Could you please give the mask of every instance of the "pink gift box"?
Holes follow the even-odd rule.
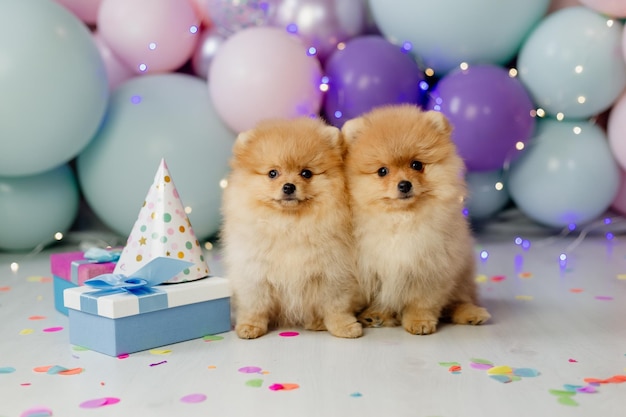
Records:
[[[53,276],[54,297],[55,309],[65,315],[68,315],[68,309],[64,306],[63,291],[66,289],[84,285],[84,281],[103,274],[112,273],[116,265],[116,262],[103,262],[84,258],[84,252],[80,251],[60,253],[50,255],[51,272]]]

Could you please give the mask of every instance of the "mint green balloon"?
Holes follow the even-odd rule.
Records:
[[[464,61],[473,64],[506,64],[515,57],[525,38],[544,15],[549,6],[550,0],[369,0],[371,14],[380,31],[392,42],[411,48],[411,52],[417,55],[426,67],[432,68],[437,76],[443,76]]]
[[[108,86],[104,64],[87,27],[76,17],[62,6],[50,0],[1,0],[0,5],[0,175],[5,176],[31,175],[47,171],[71,160],[90,142],[102,119],[108,99]]]
[[[527,88],[537,106],[544,109],[550,115],[563,114],[565,118],[585,119],[603,112],[611,106],[626,86],[626,64],[620,53],[622,41],[623,24],[582,6],[562,9],[545,18],[530,35],[520,51],[517,64],[520,79]]]
[[[120,85],[112,94],[107,115],[101,129],[90,144],[77,158],[78,179],[85,199],[98,218],[113,230],[123,236],[129,236],[162,159],[165,159],[183,205],[192,209],[188,216],[198,238],[206,238],[218,232],[221,221],[220,211],[222,190],[220,183],[226,177],[235,135],[219,118],[211,102],[206,82],[200,78],[182,74],[172,73],[136,77]]]
[[[471,220],[479,222],[485,222],[495,217],[506,205],[510,201],[508,189],[505,185],[505,176],[502,170],[495,170],[493,171],[480,171],[468,172],[466,175],[466,180],[468,191],[468,197],[466,203],[466,209]]]
[[[539,120],[536,134],[522,155],[512,164],[508,180],[509,192],[512,199],[521,211],[536,222],[553,227],[563,227],[573,224],[584,224],[594,220],[609,208],[619,188],[619,168],[611,153],[604,131],[596,125],[587,121],[565,121],[561,122],[551,119]]]
[[[52,170],[30,176],[12,177],[0,177],[0,250],[22,251],[31,250],[39,245],[45,245],[55,241],[54,235],[58,232],[65,234],[71,227],[78,213],[79,205],[79,192],[74,173],[68,165],[62,165]]]

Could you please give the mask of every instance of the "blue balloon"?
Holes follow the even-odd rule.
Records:
[[[539,120],[536,135],[519,159],[512,164],[508,181],[511,198],[525,215],[539,223],[554,227],[563,227],[573,224],[584,224],[594,220],[608,209],[618,190],[620,178],[618,166],[611,153],[604,131],[596,125],[587,121],[558,121],[551,119]]]
[[[478,221],[486,221],[492,218],[503,209],[510,200],[508,189],[505,182],[504,174],[502,170],[497,170],[493,171],[471,172],[466,173],[466,179],[468,190],[468,198],[466,202],[466,209],[471,220]]]
[[[77,217],[79,206],[79,192],[74,173],[68,165],[62,165],[54,169],[43,173],[30,176],[12,177],[0,177],[0,249],[20,251],[33,249],[40,245],[44,246],[54,241],[56,232],[65,234],[70,228]]]
[[[62,6],[50,0],[5,0],[0,2],[0,175],[7,176],[31,175],[47,171],[71,160],[87,145],[97,130],[105,111],[109,95],[105,66],[88,29],[82,22]]]
[[[378,27],[387,38],[395,43],[409,45],[417,56],[422,59],[425,66],[433,69],[436,76],[443,76],[462,62],[504,65],[514,58],[527,35],[544,15],[550,4],[550,0],[435,0],[369,0],[372,15]]]
[[[603,112],[611,106],[626,86],[626,64],[619,52],[621,48],[623,25],[618,21],[601,15],[583,6],[562,9],[545,18],[529,36],[520,51],[517,62],[520,78],[529,91],[537,106],[543,108],[550,116],[562,113],[565,118],[574,118],[585,119]]]
[[[96,215],[103,223],[122,236],[128,236],[139,213],[161,159],[165,158],[183,204],[191,210],[188,216],[198,238],[206,238],[218,232],[221,221],[221,181],[226,177],[235,135],[219,118],[210,100],[206,81],[189,75],[171,73],[136,77],[119,86],[112,95],[108,112],[102,127],[88,147],[77,158],[78,177],[85,199]]]

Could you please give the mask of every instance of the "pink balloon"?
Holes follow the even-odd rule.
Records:
[[[190,0],[191,4],[196,12],[201,21],[206,27],[210,26],[212,22],[210,16],[208,12],[208,4],[209,0]]]
[[[626,215],[626,171],[620,167],[619,169],[620,173],[619,182],[619,186],[617,194],[611,204],[611,208],[622,215]]]
[[[88,24],[95,24],[97,19],[98,11],[102,0],[56,0],[56,2],[64,6],[69,10],[82,21]]]
[[[96,45],[104,62],[110,90],[114,90],[118,85],[135,76],[133,70],[119,60],[119,59],[102,39],[97,31],[92,33],[92,36]]]
[[[272,27],[253,27],[239,31],[226,40],[217,51],[209,70],[209,92],[217,112],[225,123],[235,131],[240,132],[251,128],[259,121],[266,118],[291,118],[304,115],[317,115],[321,107],[322,97],[320,86],[322,75],[320,61],[314,56],[308,56],[306,48],[298,36],[289,34],[284,30]]]
[[[609,114],[607,126],[607,135],[610,147],[613,154],[619,165],[624,169],[626,169],[626,92],[624,92],[615,102]]]
[[[622,0],[579,0],[582,4],[598,12],[614,17],[626,17],[626,1]]]
[[[189,1],[173,0],[103,0],[99,12],[97,21],[98,29],[104,41],[121,60],[138,74],[168,72],[178,69],[191,57],[197,41],[200,29],[200,20]]]

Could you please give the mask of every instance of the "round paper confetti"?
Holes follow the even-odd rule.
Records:
[[[279,333],[279,336],[284,337],[294,337],[299,335],[299,332],[293,331],[287,331]]]
[[[260,373],[262,370],[262,368],[254,366],[248,366],[240,368],[237,370],[242,373]]]
[[[116,404],[120,402],[120,398],[110,397],[105,397],[103,398],[94,399],[83,402],[78,406],[82,408],[93,409],[102,407]]]
[[[53,414],[52,410],[48,408],[42,407],[36,407],[27,410],[21,413],[19,417],[43,417],[52,416]]]
[[[59,326],[57,327],[52,327],[43,329],[44,332],[48,332],[48,333],[61,331],[65,328]]]
[[[195,394],[191,394],[184,396],[180,398],[180,401],[184,403],[199,403],[205,401],[207,398],[207,396],[203,394],[197,393]]]

